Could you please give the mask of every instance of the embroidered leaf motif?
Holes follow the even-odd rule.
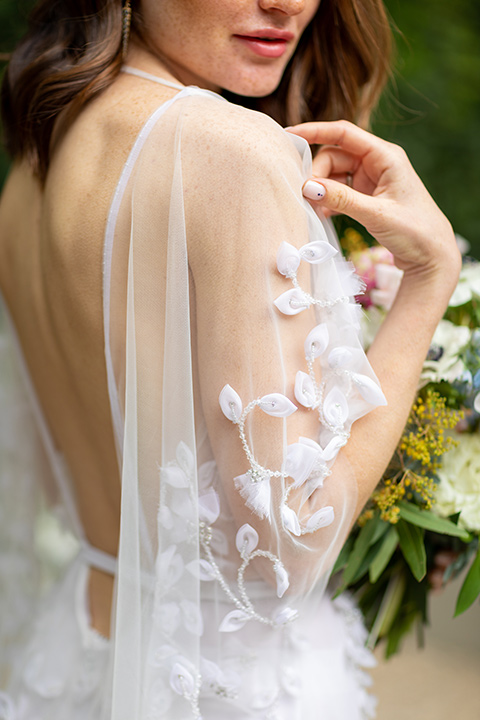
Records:
[[[332,349],[328,356],[328,363],[332,369],[344,367],[350,363],[353,358],[353,354],[351,349],[345,346],[339,346]]]
[[[274,304],[281,313],[288,315],[296,315],[309,307],[311,303],[309,299],[305,296],[304,292],[296,288],[293,288],[281,294],[274,302]]]
[[[272,393],[262,397],[259,402],[259,406],[265,413],[274,417],[287,417],[297,410],[297,407],[285,396],[279,393]]]
[[[323,458],[327,463],[334,458],[337,454],[340,449],[347,443],[347,439],[343,437],[336,436],[332,438],[322,452]]]
[[[329,335],[327,326],[325,323],[321,323],[312,329],[305,340],[304,349],[307,360],[313,359],[317,358],[325,352],[329,342]]]
[[[302,371],[298,371],[296,375],[294,393],[296,400],[305,407],[310,408],[315,404],[315,390],[313,382],[309,375]]]
[[[192,477],[194,472],[195,460],[192,452],[185,442],[180,441],[177,447],[176,452],[176,456],[177,462],[181,469],[185,472],[188,477]]]
[[[187,476],[184,471],[180,468],[176,466],[167,466],[160,469],[160,473],[161,481],[166,483],[171,486],[178,489],[183,489],[189,487],[189,481]]]
[[[237,392],[228,384],[225,385],[220,393],[219,400],[220,406],[225,416],[234,423],[237,423],[242,413],[243,408],[241,399]]]
[[[294,511],[289,507],[285,504],[283,504],[281,509],[282,519],[285,529],[292,533],[293,535],[300,536],[301,532],[300,525],[298,517]]]
[[[183,573],[184,569],[184,563],[182,558],[176,551],[176,545],[171,545],[166,551],[160,554],[157,560],[157,579],[161,578],[166,590],[167,589],[176,584]]]
[[[171,510],[166,506],[162,505],[159,509],[158,516],[158,521],[161,526],[168,530],[172,529],[174,524],[174,520]]]
[[[178,694],[184,697],[193,695],[195,691],[195,682],[193,674],[188,670],[184,663],[176,662],[172,668],[170,676],[170,684],[173,690]]]
[[[265,518],[270,519],[271,491],[270,478],[266,476],[256,481],[252,481],[252,474],[246,473],[234,478],[234,483],[237,490],[245,501],[246,506],[261,518]]]
[[[219,632],[234,632],[239,630],[250,620],[250,616],[245,612],[241,610],[233,610],[225,616],[219,628]]]
[[[191,633],[200,637],[203,633],[203,620],[201,612],[198,605],[189,600],[183,599],[180,604],[183,619],[183,623],[186,629]]]
[[[332,524],[334,520],[334,509],[330,506],[326,506],[313,514],[308,520],[306,525],[306,529],[310,532],[314,532],[319,529],[326,527]]]
[[[257,531],[252,526],[247,523],[242,526],[238,531],[236,537],[236,547],[240,554],[251,554],[256,548],[259,541],[259,537]]]
[[[195,577],[202,581],[212,581],[216,578],[216,574],[214,569],[212,565],[204,559],[200,558],[190,562],[186,565],[186,569]]]
[[[335,427],[343,427],[344,424],[348,416],[348,405],[346,397],[340,389],[334,386],[331,391],[327,395],[324,402],[323,411],[325,418],[329,424]]]
[[[283,565],[279,562],[274,564],[274,571],[276,576],[277,586],[277,597],[282,598],[284,594],[290,585],[288,575]]]
[[[356,387],[364,399],[369,403],[373,405],[388,405],[385,397],[379,386],[369,377],[361,374],[352,373],[351,377]]]
[[[298,611],[295,610],[289,607],[285,607],[278,611],[274,614],[273,619],[276,625],[284,625],[294,620],[298,617]]]
[[[280,246],[277,253],[277,267],[279,272],[283,275],[288,277],[294,274],[297,270],[301,260],[299,251],[291,244],[283,241]]]
[[[337,250],[329,243],[325,241],[313,241],[315,242],[308,243],[300,248],[299,253],[303,260],[311,264],[318,264],[324,262],[337,254]]]
[[[211,525],[218,519],[220,512],[220,504],[218,494],[213,488],[209,488],[209,490],[198,498],[198,506],[199,520],[206,523],[207,525]]]
[[[288,445],[286,457],[284,464],[283,469],[295,481],[293,487],[296,488],[303,484],[311,473],[316,463],[320,458],[320,448],[314,448],[308,445],[299,442]]]

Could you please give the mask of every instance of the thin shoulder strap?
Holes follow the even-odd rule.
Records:
[[[164,79],[131,66],[123,65],[121,69],[122,72],[155,82],[162,85],[176,89],[183,90],[186,86]]]

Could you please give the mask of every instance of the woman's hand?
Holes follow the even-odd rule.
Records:
[[[420,275],[425,278],[441,279],[453,292],[460,267],[460,257],[450,223],[437,206],[413,169],[403,149],[371,134],[344,120],[333,122],[315,122],[298,125],[288,130],[306,139],[308,143],[322,145],[315,158],[313,168],[315,177],[304,184],[304,194],[314,206],[350,216],[365,226],[372,236],[393,253],[396,265],[408,275]],[[351,187],[345,184],[347,177],[351,179]]]

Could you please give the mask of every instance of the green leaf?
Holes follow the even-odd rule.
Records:
[[[336,598],[351,583],[362,563],[376,534],[378,525],[381,521],[378,514],[375,517],[368,521],[360,531],[356,539],[343,574],[341,585],[335,594]]]
[[[379,517],[374,519],[371,521],[375,522],[375,527],[370,544],[372,545],[382,538],[391,526],[391,523],[384,521]]]
[[[387,637],[387,643],[385,651],[385,658],[388,659],[399,651],[401,642],[404,636],[408,634],[415,620],[419,620],[419,614],[414,611],[412,611],[402,617],[397,618],[394,624],[393,624]]]
[[[379,609],[372,626],[367,643],[370,649],[374,648],[379,638],[384,637],[389,631],[396,619],[401,608],[406,586],[406,576],[404,571],[401,569],[394,572],[391,577],[385,590]]]
[[[450,520],[438,517],[430,511],[424,510],[413,504],[402,501],[399,503],[400,513],[400,517],[407,522],[419,527],[439,533],[461,538],[465,542],[469,542],[471,538],[470,534],[464,529],[458,526]]]
[[[343,569],[346,565],[354,544],[354,538],[351,534],[347,539],[342,548],[334,566],[332,573],[333,575]]]
[[[458,597],[454,616],[457,616],[461,614],[470,607],[477,598],[480,593],[480,546],[463,584]]]
[[[399,520],[396,527],[399,537],[400,548],[415,578],[420,582],[426,574],[426,554],[422,529],[403,520]]]
[[[399,540],[398,534],[394,526],[391,526],[384,538],[379,550],[370,566],[369,577],[371,583],[375,583],[383,572],[387,566],[398,544]]]

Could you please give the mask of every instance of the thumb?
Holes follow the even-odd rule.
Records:
[[[378,200],[359,192],[340,182],[333,180],[312,178],[305,182],[302,189],[304,197],[311,201],[314,207],[320,207],[334,213],[347,215],[364,225],[370,225],[374,215],[378,215]]]

